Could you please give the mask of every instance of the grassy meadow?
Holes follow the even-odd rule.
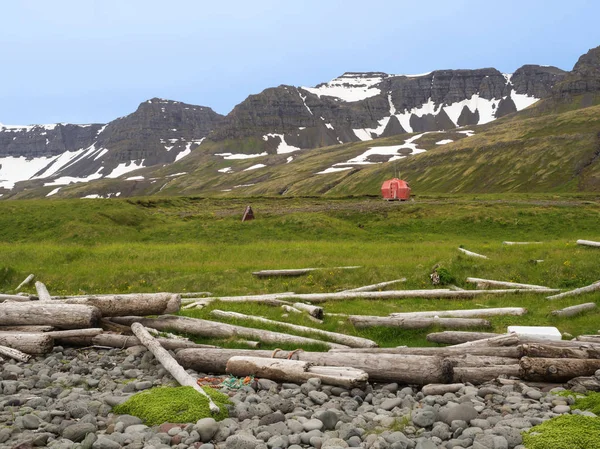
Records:
[[[568,290],[600,280],[600,249],[575,245],[576,239],[600,240],[600,197],[593,195],[548,196],[538,195],[419,196],[414,202],[388,203],[377,197],[332,198],[272,198],[210,199],[197,197],[91,200],[0,201],[0,291],[10,293],[30,272],[47,285],[51,294],[81,294],[171,291],[176,292],[209,291],[216,295],[258,294],[291,291],[299,293],[332,292],[405,277],[408,281],[390,288],[411,289],[432,288],[429,275],[436,264],[448,270],[457,286],[474,289],[464,281],[467,276],[544,285]],[[383,315],[391,312],[461,308],[524,306],[530,311],[525,317],[492,317],[493,331],[503,332],[508,324],[552,325],[573,335],[595,333],[600,329],[599,311],[564,320],[549,316],[552,310],[589,301],[600,303],[600,292],[550,302],[542,295],[483,296],[472,300],[355,300],[322,304],[326,312]],[[404,331],[384,328],[359,330],[338,317],[327,317],[321,326],[300,315],[282,318],[282,310],[264,305],[214,303],[205,309],[186,311],[185,315],[209,318],[211,309],[232,310],[375,339],[381,346],[426,345],[425,335],[435,329]],[[256,279],[251,273],[259,269],[322,267],[305,277]],[[251,204],[257,219],[242,224],[241,217],[246,205]],[[489,260],[468,257],[458,251],[458,246],[489,256]],[[543,242],[535,245],[502,245],[504,240]],[[351,270],[336,269],[342,266],[361,266]],[[232,347],[235,342],[217,342]],[[24,290],[34,292],[33,285]]]

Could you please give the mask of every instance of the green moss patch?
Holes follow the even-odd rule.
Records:
[[[584,397],[580,397],[577,394],[575,403],[572,408],[583,410],[588,410],[600,416],[600,392],[589,392]]]
[[[578,415],[563,415],[547,421],[523,433],[523,443],[529,449],[600,449],[600,418],[590,417]]]
[[[113,412],[117,414],[128,414],[139,417],[149,426],[158,425],[166,422],[177,423],[195,422],[201,418],[211,417],[218,421],[225,419],[229,415],[226,405],[231,403],[226,395],[210,388],[205,388],[204,391],[211,397],[213,401],[220,409],[220,413],[213,415],[209,409],[208,400],[202,395],[191,387],[158,387],[136,394],[123,403],[113,408]]]

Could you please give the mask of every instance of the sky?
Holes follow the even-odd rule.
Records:
[[[494,67],[506,74],[525,64],[553,65],[570,71],[580,55],[600,44],[600,3],[596,0],[505,0],[501,2],[466,0],[380,0],[376,2],[348,0],[221,0],[125,0],[3,0],[0,10],[0,123],[18,125],[64,122],[75,123],[104,123],[135,111],[140,102],[156,97],[210,107],[224,115],[250,95],[278,85],[311,86],[328,81],[347,71],[380,71],[393,74],[416,74],[438,69],[468,69]]]

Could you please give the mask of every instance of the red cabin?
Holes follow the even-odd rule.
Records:
[[[404,201],[409,199],[411,190],[409,185],[406,181],[396,178],[395,178],[384,181],[381,188],[383,199],[390,201],[398,200],[400,201]]]

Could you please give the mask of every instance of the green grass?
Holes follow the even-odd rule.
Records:
[[[408,289],[431,288],[429,274],[439,263],[461,288],[476,288],[465,281],[468,276],[545,285],[566,290],[599,281],[600,250],[576,245],[576,239],[600,240],[600,204],[597,197],[588,195],[427,196],[410,203],[386,203],[377,198],[282,198],[210,199],[193,197],[92,201],[73,200],[0,202],[0,291],[11,292],[30,272],[47,285],[52,294],[81,294],[170,291],[175,292],[209,291],[217,295],[240,295],[291,291],[299,293],[332,292],[405,277],[407,281],[392,288]],[[491,317],[492,331],[503,332],[508,324],[551,325],[574,335],[598,332],[599,312],[592,312],[568,319],[550,316],[552,310],[584,302],[600,302],[599,293],[550,302],[542,295],[483,296],[470,300],[353,300],[324,303],[325,312],[382,315],[393,312],[485,307],[524,306],[530,311],[523,317]],[[358,330],[343,320],[329,317],[319,326],[302,316],[290,315],[286,321],[371,338],[382,346],[427,344],[424,336],[432,330],[408,331],[381,328]],[[188,315],[209,318],[211,309],[219,308],[281,320],[282,310],[260,304],[214,304],[204,310],[184,312]],[[304,267],[323,268],[306,276],[291,278],[258,278],[251,275],[254,270]],[[240,223],[246,204],[251,204],[257,218],[252,222]],[[489,260],[471,258],[457,251],[459,246],[489,256]],[[543,241],[542,245],[506,246],[503,241]],[[361,267],[354,270],[333,269],[349,265]],[[198,340],[232,346],[237,343]],[[33,285],[24,290],[34,293]]]
[[[146,425],[151,426],[167,423],[182,423],[195,422],[203,418],[212,417],[218,422],[228,417],[227,404],[231,404],[228,397],[224,394],[207,387],[203,388],[220,410],[216,415],[210,412],[208,399],[190,387],[158,387],[134,395],[123,403],[113,408],[113,412],[117,414],[128,414],[139,417]]]
[[[533,428],[529,431],[524,433],[523,438],[523,442],[527,449],[600,449],[600,419],[598,418],[576,415],[564,415],[549,420]]]

